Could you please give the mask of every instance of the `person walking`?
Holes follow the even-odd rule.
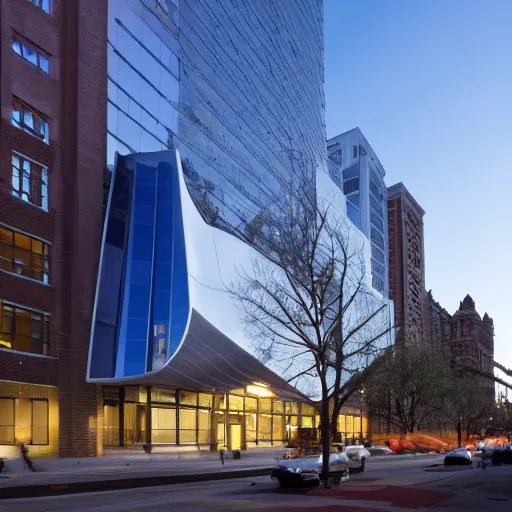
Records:
[[[32,472],[35,472],[35,469],[33,463],[29,457],[28,454],[28,449],[24,443],[20,443],[21,454],[23,459],[25,463]]]

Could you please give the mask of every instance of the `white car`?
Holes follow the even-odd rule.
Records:
[[[358,466],[362,472],[364,471],[366,462],[371,456],[371,454],[364,446],[360,445],[354,445],[350,446],[345,446],[343,453],[345,453],[349,460],[350,461],[356,461],[359,463]]]

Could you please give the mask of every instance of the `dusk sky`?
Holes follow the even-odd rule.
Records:
[[[331,137],[357,126],[361,129],[385,168],[387,186],[402,181],[424,209],[426,270],[426,288],[433,290],[434,298],[452,315],[468,292],[472,296],[481,315],[488,312],[495,322],[495,359],[512,368],[512,336],[508,322],[512,317],[512,308],[509,303],[512,281],[512,168],[509,150],[512,145],[512,1],[508,0],[325,0],[325,79],[327,136]]]

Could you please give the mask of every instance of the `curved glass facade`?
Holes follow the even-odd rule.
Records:
[[[108,164],[112,165],[115,153],[148,152],[179,147],[186,181],[194,201],[207,222],[229,231],[243,233],[246,225],[268,204],[276,200],[281,181],[296,172],[308,173],[314,191],[316,169],[325,167],[325,144],[323,70],[323,8],[321,0],[257,0],[229,3],[224,0],[109,0],[109,57]]]

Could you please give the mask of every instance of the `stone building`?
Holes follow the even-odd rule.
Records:
[[[466,369],[475,371],[482,375],[493,375],[494,350],[494,327],[492,319],[486,312],[482,318],[476,309],[474,300],[468,294],[460,303],[459,308],[452,316],[433,299],[431,291],[428,291],[427,298],[428,340],[434,348],[441,351],[455,369],[460,370]],[[494,396],[494,382],[490,379],[482,378],[482,387],[487,390],[490,396]]]
[[[401,182],[388,188],[388,220],[389,242],[389,285],[390,299],[394,300],[395,308],[395,327],[397,344],[422,342],[426,339],[425,297],[425,268],[423,222],[424,211],[407,189]]]

